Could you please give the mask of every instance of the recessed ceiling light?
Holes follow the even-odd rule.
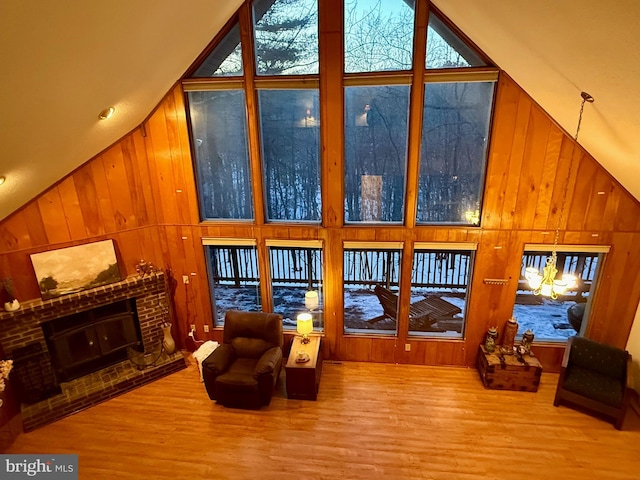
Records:
[[[99,117],[99,119],[104,120],[109,118],[114,114],[115,110],[115,108],[111,106],[111,107],[106,108],[100,112]]]
[[[5,181],[6,180],[5,176],[0,176],[0,185],[2,185]]]

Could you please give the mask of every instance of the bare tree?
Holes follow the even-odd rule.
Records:
[[[398,70],[410,70],[412,63],[412,57],[414,10],[412,6],[398,0],[392,8],[388,8],[379,0],[372,4],[365,4],[357,0],[345,1],[345,71],[350,72],[360,72]]]
[[[258,74],[267,75],[318,73],[317,22],[317,0],[258,0],[253,3],[255,32],[255,48]]]

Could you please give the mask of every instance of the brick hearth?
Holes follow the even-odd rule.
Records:
[[[39,364],[40,372],[53,372],[41,324],[51,320],[130,298],[135,298],[143,344],[145,352],[158,352],[163,337],[159,326],[163,318],[163,307],[167,300],[164,285],[164,274],[160,272],[156,275],[143,278],[131,277],[119,282],[45,301],[39,300],[27,302],[16,312],[0,312],[0,341],[5,352],[10,353],[19,348],[39,343],[43,351],[44,365]],[[21,408],[24,430],[29,431],[84,409],[184,368],[186,364],[180,351],[168,356],[164,351],[154,364],[144,368],[134,365],[129,359],[71,381],[60,383],[61,392],[39,402],[30,404],[23,403]],[[154,355],[148,355],[143,360],[150,359]]]

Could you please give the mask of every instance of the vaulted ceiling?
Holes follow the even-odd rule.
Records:
[[[243,0],[115,0],[110,2],[18,0],[3,0],[0,4],[0,55],[3,73],[0,77],[0,175],[7,179],[0,187],[0,219],[4,218],[140,124],[236,10]],[[571,136],[575,134],[582,90],[589,92],[597,100],[585,109],[579,142],[636,197],[640,200],[640,143],[635,139],[640,129],[640,60],[637,27],[640,23],[640,3],[635,0],[598,1],[594,0],[433,0],[434,4],[541,105]],[[98,121],[98,112],[110,105],[116,106],[116,113],[109,121]]]

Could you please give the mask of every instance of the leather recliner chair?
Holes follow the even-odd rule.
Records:
[[[223,333],[223,343],[204,360],[202,369],[205,386],[210,398],[227,407],[256,409],[269,404],[281,371],[283,355],[282,351],[283,341],[282,318],[279,314],[256,312],[228,311],[225,316],[225,323]]]

